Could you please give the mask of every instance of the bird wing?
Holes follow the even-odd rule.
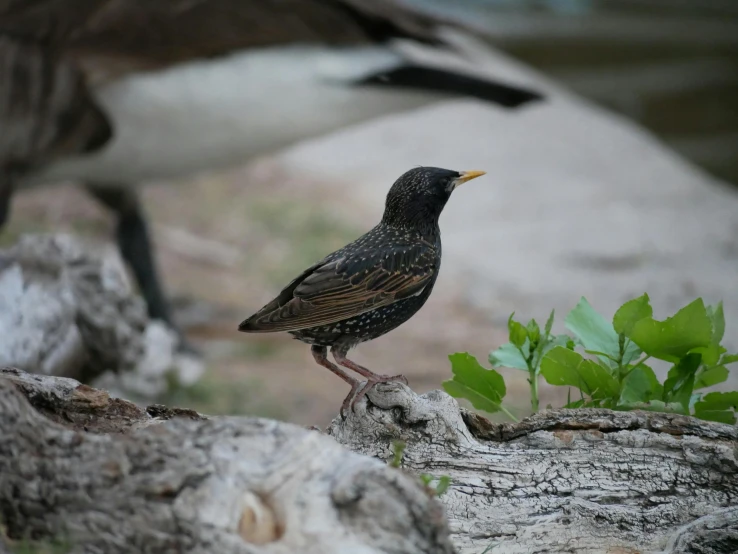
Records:
[[[295,43],[351,44],[378,41],[391,36],[415,36],[420,39],[431,35],[432,19],[404,7],[395,0],[0,0],[0,179],[0,215],[6,213],[13,183],[27,171],[61,157],[95,151],[112,137],[111,124],[88,90],[102,82],[136,71],[159,68],[184,61],[221,55],[237,49]]]
[[[26,168],[53,160],[57,155],[90,152],[106,143],[112,133],[109,122],[89,94],[88,89],[133,71],[151,70],[186,61],[223,55],[235,50],[294,44],[321,44],[344,45],[380,43],[392,38],[410,38],[431,44],[440,43],[439,25],[459,25],[413,8],[398,0],[0,0],[0,38],[4,67],[0,67],[0,127],[7,138],[13,136],[6,129],[19,130],[36,144],[13,139],[15,145],[29,146],[22,156],[10,152],[9,138],[0,147],[0,172],[10,175],[10,163]],[[463,94],[513,106],[537,97],[529,92],[477,79],[411,65],[407,67],[384,68],[366,76],[356,85],[396,86]],[[32,103],[19,102],[16,91],[25,87],[40,94]],[[0,185],[0,205],[10,186]],[[0,175],[0,181],[12,182]]]
[[[160,67],[193,59],[217,56],[236,50],[298,43],[353,44],[380,42],[392,37],[409,37],[427,42],[436,42],[436,28],[441,20],[407,6],[400,0],[41,0],[0,0],[0,33],[28,40],[51,42],[92,70],[104,62],[107,67],[115,60],[112,76],[135,70]]]
[[[438,257],[436,248],[428,242],[397,245],[380,252],[361,251],[334,259],[328,258],[308,269],[285,288],[279,296],[241,324],[239,330],[247,332],[262,332],[289,331],[331,324],[421,293],[432,280],[438,268]]]

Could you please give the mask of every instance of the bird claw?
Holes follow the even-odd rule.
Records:
[[[397,381],[401,382],[406,385],[408,385],[408,379],[404,375],[400,374],[392,376],[388,375],[375,375],[375,377],[368,379],[367,383],[371,382],[375,384],[389,382],[393,382]]]
[[[353,408],[353,404],[352,400],[355,396],[357,392],[360,388],[362,383],[360,381],[356,381],[352,386],[351,390],[344,400],[341,406],[340,413],[342,420],[346,419],[349,408]]]
[[[390,382],[401,382],[408,386],[408,379],[403,375],[390,376],[386,375],[377,375],[377,379],[371,379],[363,383],[357,383],[353,385],[351,390],[347,397],[343,401],[340,412],[342,419],[346,419],[349,408],[353,411],[357,402],[362,398],[373,388],[378,384]]]
[[[393,376],[388,378],[388,381],[397,381],[401,382],[406,385],[410,384],[409,383],[408,380],[404,375],[400,374],[399,375]]]

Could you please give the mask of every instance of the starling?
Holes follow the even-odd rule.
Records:
[[[425,303],[433,289],[441,264],[441,245],[439,217],[451,194],[460,184],[485,174],[482,170],[461,172],[433,167],[419,167],[406,172],[393,185],[387,195],[385,209],[381,222],[366,234],[308,268],[285,287],[276,298],[240,324],[239,331],[254,333],[287,331],[297,339],[310,345],[316,362],[336,374],[352,387],[341,408],[342,415],[379,382],[397,381],[408,382],[404,376],[379,375],[347,358],[348,351],[360,343],[382,336],[410,319]],[[364,384],[327,359],[329,346],[336,363],[357,373],[367,380]]]

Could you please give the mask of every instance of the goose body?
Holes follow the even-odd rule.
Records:
[[[131,184],[154,179],[173,179],[212,169],[240,164],[255,156],[280,149],[299,141],[380,116],[423,106],[444,96],[435,92],[405,90],[354,84],[370,75],[402,66],[404,59],[390,49],[373,46],[334,48],[307,45],[266,48],[235,53],[215,60],[189,62],[161,71],[130,75],[99,88],[94,95],[102,109],[110,118],[115,132],[109,143],[96,152],[67,157],[27,176],[23,184],[43,184],[65,179],[126,182]]]
[[[143,214],[134,189],[142,181],[177,178],[246,162],[251,157],[288,146],[297,141],[380,116],[419,107],[443,97],[466,95],[511,109],[542,97],[537,92],[434,65],[426,54],[418,61],[397,45],[407,41],[427,54],[432,50],[463,57],[442,39],[441,29],[454,24],[405,6],[400,0],[27,0],[0,2],[0,229],[8,218],[10,200],[15,189],[76,179],[118,216],[117,240],[123,257],[130,263],[153,317],[172,322],[157,274]]]

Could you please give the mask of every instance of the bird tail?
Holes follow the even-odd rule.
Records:
[[[531,89],[501,83],[489,80],[484,80],[449,70],[412,64],[407,64],[390,70],[372,75],[361,80],[356,84],[374,86],[386,86],[427,91],[455,95],[461,95],[497,104],[507,108],[516,108],[525,104],[544,99],[543,95]]]
[[[259,328],[256,324],[253,317],[250,317],[239,324],[238,331],[243,332],[252,332],[250,333],[259,332],[265,332]]]

